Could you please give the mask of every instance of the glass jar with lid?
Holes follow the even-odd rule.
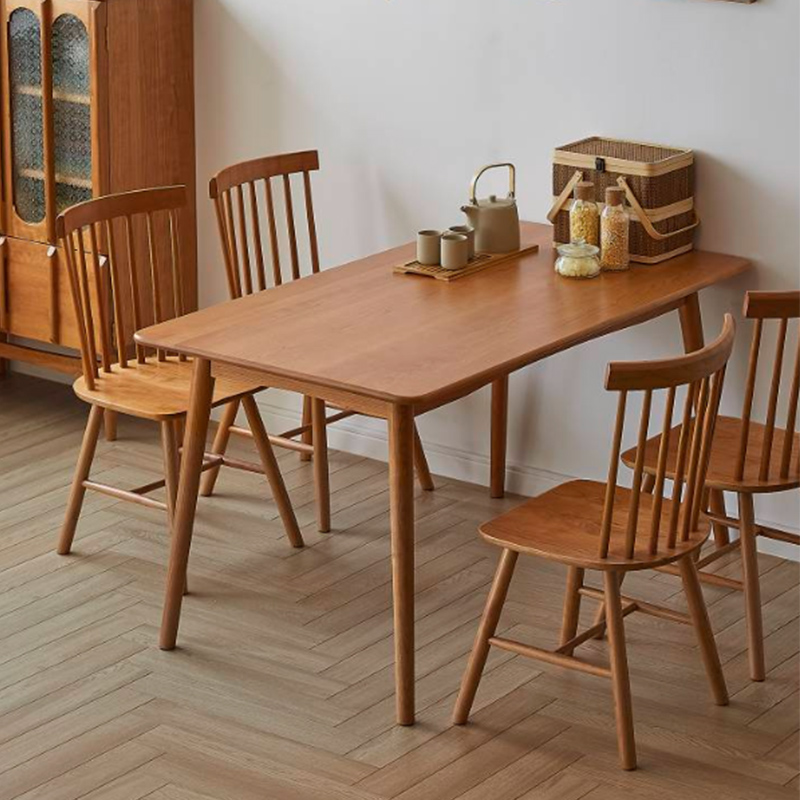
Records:
[[[565,277],[576,278],[592,278],[597,276],[601,270],[598,256],[600,251],[598,247],[580,240],[567,244],[561,245],[557,248],[559,256],[555,264],[555,269],[557,273]]]
[[[589,181],[581,181],[575,186],[574,199],[569,211],[570,227],[570,241],[582,240],[591,245],[599,245],[600,212],[595,199],[595,188],[593,183]]]
[[[630,263],[629,240],[629,232],[630,220],[624,205],[625,195],[624,189],[620,187],[609,187],[606,191],[606,204],[601,216],[601,262],[603,270],[612,271],[628,270]]]

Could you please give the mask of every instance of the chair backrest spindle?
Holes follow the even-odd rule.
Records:
[[[765,482],[779,478],[787,479],[792,468],[792,453],[798,441],[797,427],[798,397],[800,393],[800,339],[798,343],[786,402],[785,429],[778,426],[781,387],[785,371],[784,367],[790,323],[800,318],[800,292],[747,292],[743,314],[754,321],[742,416],[741,433],[735,468],[736,480],[754,480]],[[777,321],[776,340],[764,424],[762,429],[752,422],[764,334],[768,324]],[[800,447],[798,447],[798,465],[794,468],[800,472]],[[782,440],[778,450],[775,445],[778,439]]]
[[[310,172],[320,169],[316,150],[268,157],[240,163],[222,170],[210,183],[209,192],[214,203],[228,281],[229,293],[234,298],[268,288],[267,259],[271,262],[271,281],[273,286],[279,286],[287,280],[297,280],[303,276],[296,210],[294,205],[292,175],[301,175],[304,198],[300,213],[305,212],[308,235],[307,249],[311,275],[319,272],[319,253],[312,195]],[[284,275],[282,267],[281,243],[271,179],[281,179],[285,221],[284,252],[288,253],[288,275]],[[263,184],[264,208],[259,203],[259,184]],[[266,236],[262,234],[263,213],[265,217]],[[269,256],[264,252],[268,238]]]
[[[661,513],[663,502],[663,495],[673,416],[676,391],[676,387],[672,386],[668,389],[656,469],[656,476],[654,486],[654,498],[649,545],[649,551],[651,555],[657,553],[660,529]]]
[[[723,331],[717,341],[700,350],[677,358],[646,363],[613,363],[609,365],[606,383],[607,390],[620,392],[601,526],[599,557],[608,559],[615,526],[620,526],[620,545],[614,544],[613,557],[634,560],[639,552],[651,556],[673,549],[681,543],[691,539],[698,526],[716,419],[718,414],[725,367],[732,351],[735,328],[732,316],[726,315]],[[632,486],[626,501],[620,500],[617,477],[628,399],[633,392],[642,394]],[[642,492],[647,443],[656,393],[665,392],[663,419],[660,426],[661,436],[652,495]],[[672,429],[678,390],[685,387],[685,398],[676,449],[671,449],[676,436]],[[668,499],[664,494],[670,458],[674,461],[675,477],[672,496]],[[642,531],[646,531],[646,545],[639,549],[637,540]],[[627,502],[627,509],[614,508],[620,502]],[[671,507],[664,526],[667,503]]]
[[[179,241],[179,209],[187,205],[186,187],[176,186],[136,191],[98,198],[72,207],[59,216],[56,227],[59,240],[66,262],[81,344],[85,380],[90,389],[94,389],[101,374],[111,377],[115,363],[122,369],[130,368],[129,353],[135,353],[137,363],[142,364],[147,358],[146,350],[134,343],[133,334],[144,325],[180,316],[184,310]],[[147,264],[137,259],[134,226],[137,219],[141,219],[147,239]],[[121,226],[125,244],[122,250],[117,246],[117,228]],[[157,359],[164,361],[168,354],[158,350]],[[163,241],[157,233],[162,230],[168,231]],[[163,226],[157,221],[164,217]]]

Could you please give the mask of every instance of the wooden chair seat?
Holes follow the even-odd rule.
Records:
[[[153,356],[147,358],[146,363],[130,361],[125,369],[116,364],[111,367],[111,375],[101,373],[95,380],[95,389],[89,388],[84,377],[78,378],[74,384],[74,390],[79,397],[88,403],[137,417],[155,420],[165,420],[187,413],[191,389],[192,361],[181,361],[176,357],[170,356],[161,362]],[[261,385],[237,377],[220,376],[215,382],[213,404],[217,406],[261,390]]]
[[[769,476],[767,480],[759,480],[760,466],[767,428],[762,424],[750,421],[743,479],[737,481],[735,473],[738,457],[741,449],[742,419],[719,416],[717,423],[717,428],[707,476],[707,487],[717,490],[756,493],[778,492],[800,487],[800,464],[796,460],[789,467],[788,475],[780,476],[780,464],[786,432],[775,427],[770,457]],[[658,452],[662,436],[658,435],[647,441],[645,452],[645,472],[653,476],[656,472]],[[679,428],[675,427],[671,433],[666,470],[669,478],[674,477]],[[625,464],[632,468],[635,462],[636,452],[635,446],[623,454],[622,459]],[[800,434],[794,433],[793,452],[800,446]]]
[[[656,556],[650,554],[647,545],[651,525],[654,495],[641,495],[634,555],[632,559],[625,558],[624,547],[632,490],[617,486],[614,499],[614,510],[608,556],[604,559],[597,555],[607,484],[593,481],[577,480],[559,486],[480,526],[480,533],[489,542],[501,547],[582,568],[620,571],[648,569],[676,561],[700,548],[709,535],[709,523],[701,520],[697,530],[690,533],[690,538],[665,553],[662,548]],[[662,529],[668,529],[672,503],[664,498],[661,513]]]

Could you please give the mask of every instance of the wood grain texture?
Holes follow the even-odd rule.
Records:
[[[718,490],[763,493],[786,491],[800,486],[800,464],[791,462],[786,477],[780,477],[780,460],[786,432],[782,430],[775,430],[771,457],[771,478],[763,481],[759,476],[765,429],[765,424],[754,422],[749,423],[747,455],[742,479],[736,477],[736,464],[741,445],[742,421],[738,418],[723,416],[718,419],[708,472],[708,485]],[[645,471],[649,474],[655,474],[657,454],[661,439],[659,435],[648,440],[645,450]],[[675,459],[680,430],[678,426],[671,431],[667,461],[667,474],[675,475]],[[622,457],[626,464],[633,465],[637,449],[633,448],[624,453]],[[796,454],[800,450],[800,434],[793,433],[793,449]]]
[[[179,322],[149,328],[139,333],[139,341],[265,371],[269,375],[333,387],[385,400],[426,407],[454,399],[519,368],[567,348],[677,308],[685,297],[749,269],[747,259],[695,251],[658,266],[637,268],[586,283],[566,280],[554,273],[551,226],[526,224],[523,235],[540,243],[540,252],[503,263],[498,268],[450,285],[391,273],[391,266],[411,254],[412,246],[405,246],[262,293],[200,311]],[[426,341],[426,357],[421,368],[419,342]],[[312,326],[303,310],[315,308]]]
[[[86,499],[85,533],[70,560],[50,553],[66,499],[87,409],[66,387],[13,375],[3,387],[0,524],[0,798],[57,800],[262,800],[266,796],[304,800],[373,800],[377,798],[537,800],[684,800],[725,795],[733,800],[796,800],[798,784],[798,565],[760,554],[768,680],[756,685],[749,680],[743,605],[739,594],[717,587],[704,588],[733,703],[723,710],[710,703],[691,627],[633,618],[627,641],[640,770],[627,776],[615,764],[616,742],[609,686],[600,679],[493,651],[467,727],[451,726],[450,715],[498,554],[475,535],[477,522],[522,502],[518,496],[489,501],[483,488],[438,478],[436,493],[417,491],[418,726],[404,730],[392,726],[391,575],[385,465],[331,451],[332,536],[317,534],[312,467],[285,451],[279,457],[307,544],[302,552],[287,548],[276,505],[257,499],[264,478],[233,471],[225,491],[200,506],[191,562],[185,648],[161,654],[154,645],[168,543],[158,515],[93,494]],[[565,571],[549,562],[521,557],[496,634],[558,639]],[[96,467],[130,486],[162,466],[156,426],[123,418],[118,444],[99,443]],[[677,580],[655,573],[630,573],[625,592],[683,611]],[[585,655],[599,664],[605,645],[591,643]],[[252,445],[235,441],[231,454],[246,457]],[[582,621],[590,621],[594,603],[586,601]]]
[[[49,84],[51,50],[48,37],[52,21],[68,13],[84,22],[89,35],[91,119],[91,187],[94,196],[160,185],[185,184],[191,198],[185,213],[181,237],[181,253],[184,307],[191,310],[197,306],[195,191],[195,158],[192,0],[52,0],[46,4],[23,1],[3,4],[3,19],[17,7],[31,8],[41,19],[46,41],[42,50],[44,83]],[[56,242],[55,159],[53,152],[53,101],[50,91],[43,95],[43,126],[46,218],[39,224],[26,224],[14,212],[12,180],[4,181],[3,230],[9,234],[5,265],[8,313],[4,328],[16,341],[15,358],[66,372],[69,366],[67,359],[43,358],[36,342],[53,343],[77,350],[80,345],[69,297],[69,285],[63,260],[49,251]],[[5,175],[12,175],[12,158],[9,92],[3,92]],[[4,40],[0,45],[4,85],[8,85],[8,48]],[[141,229],[134,234],[140,253],[148,246]],[[159,257],[169,261],[169,252],[159,243]]]

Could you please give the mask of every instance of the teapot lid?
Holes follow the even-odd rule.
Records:
[[[515,198],[511,196],[504,198],[499,198],[495,195],[491,195],[487,198],[475,200],[474,204],[480,208],[495,208],[515,206],[516,202]]]

